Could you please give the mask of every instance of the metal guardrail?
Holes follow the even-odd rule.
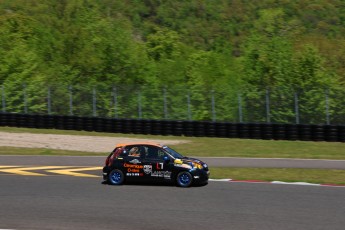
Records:
[[[37,115],[6,113],[0,113],[0,126],[37,128],[70,130],[79,130],[114,133],[164,135],[206,137],[236,138],[251,139],[276,140],[324,141],[331,142],[345,142],[345,125],[320,125],[298,124],[283,124],[261,123],[240,123],[218,122],[192,121],[170,120],[122,119],[105,118],[93,117],[65,116],[49,115]]]

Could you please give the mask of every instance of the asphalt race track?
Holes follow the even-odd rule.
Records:
[[[134,184],[118,186],[101,185],[100,169],[92,169],[93,165],[81,161],[79,165],[73,160],[64,163],[56,158],[50,158],[56,164],[40,164],[47,163],[43,158],[36,158],[36,162],[34,170],[29,170],[28,163],[21,161],[17,158],[16,164],[4,166],[6,162],[0,157],[0,211],[0,229],[151,229],[221,229],[250,230],[254,229],[273,230],[294,230],[298,229],[309,230],[343,230],[345,225],[345,190],[341,187],[321,187],[294,185],[262,184],[235,183],[210,181],[208,185],[200,187],[180,188],[170,185],[152,185]],[[85,177],[68,173],[86,173],[93,177]],[[43,175],[25,175],[25,172],[41,174]],[[67,170],[67,175],[56,170]],[[16,171],[6,171],[6,169],[16,169]]]

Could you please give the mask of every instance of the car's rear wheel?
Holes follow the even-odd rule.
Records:
[[[108,179],[109,184],[114,185],[121,185],[124,181],[124,175],[122,171],[118,169],[116,169],[112,170],[109,174]]]
[[[181,187],[189,187],[192,183],[193,179],[192,175],[188,172],[186,171],[182,171],[184,172],[180,172],[177,176],[177,185]]]

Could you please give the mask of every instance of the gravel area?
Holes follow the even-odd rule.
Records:
[[[108,152],[115,147],[116,144],[121,143],[125,143],[138,141],[143,142],[153,142],[161,144],[180,144],[185,142],[177,140],[144,139],[113,137],[86,136],[68,135],[43,134],[21,133],[16,133],[0,132],[0,146],[13,147],[38,148],[56,149],[63,150],[79,151],[88,152]]]

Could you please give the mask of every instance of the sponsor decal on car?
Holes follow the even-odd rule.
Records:
[[[126,173],[126,176],[143,176],[143,173]]]
[[[171,179],[171,172],[169,171],[155,171],[151,173],[151,176],[154,177],[162,177],[166,179]]]
[[[156,163],[156,166],[157,170],[163,170],[164,163],[160,162],[161,163]]]
[[[175,167],[186,168],[186,169],[190,169],[193,167],[189,164],[174,164]]]
[[[129,162],[133,164],[137,164],[141,163],[138,159],[134,159],[130,161]]]
[[[152,172],[152,165],[144,165],[144,166],[143,170],[145,174],[151,174]]]
[[[127,172],[131,172],[138,173],[140,172],[140,169],[133,168],[129,168],[128,167]]]
[[[143,165],[129,164],[125,163],[123,166],[126,168],[133,168],[142,169],[143,167]]]
[[[174,164],[183,164],[183,161],[180,159],[175,159],[174,162]]]

